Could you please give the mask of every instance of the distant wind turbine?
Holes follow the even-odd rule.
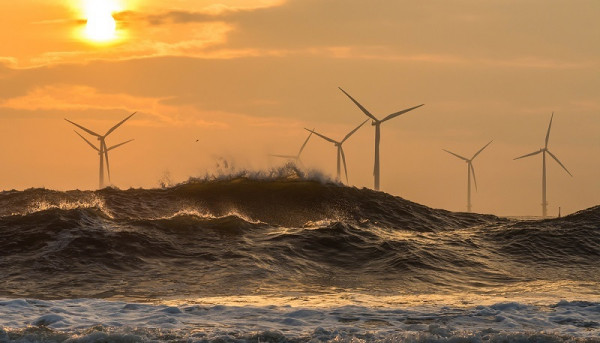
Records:
[[[340,157],[343,162],[344,170],[345,171],[346,183],[348,183],[348,176],[345,155],[342,146],[343,143],[368,121],[367,119],[354,129],[345,136],[341,141],[337,141],[316,132],[316,131],[305,128],[308,131],[315,134],[323,139],[332,143],[337,147],[337,180],[341,179],[340,175],[341,173]]]
[[[472,173],[474,184],[477,191],[477,186],[475,172],[472,162],[488,145],[492,143],[491,141],[488,143],[473,155],[471,159],[468,159],[455,153],[445,149],[441,149],[448,153],[453,155],[458,158],[463,160],[467,163],[468,175],[467,200],[467,211],[470,212],[472,207],[471,200],[471,175]]]
[[[293,161],[297,164],[303,165],[302,160],[301,162],[300,156],[309,140],[313,133],[311,132],[306,139],[297,154],[298,155],[285,155],[271,154],[271,156],[288,159],[295,160]]]
[[[371,125],[375,126],[375,147],[374,172],[374,186],[375,190],[380,190],[380,166],[379,149],[381,124],[386,121],[394,118],[400,115],[415,109],[424,105],[423,104],[397,112],[391,114],[387,116],[383,119],[379,120],[373,115],[364,107],[359,103],[351,96],[340,87],[338,88],[366,115],[373,120]]]
[[[100,142],[100,148],[97,147],[84,137],[76,131],[75,132],[89,145],[98,152],[100,158],[99,175],[99,187],[100,189],[104,188],[104,158],[106,161],[107,170],[108,174],[109,182],[111,177],[109,165],[108,152],[129,142],[133,141],[133,139],[118,144],[110,147],[107,147],[105,140],[107,136],[115,130],[126,121],[138,112],[135,112],[111,128],[103,135],[98,134],[84,127],[65,118],[65,120],[88,133],[96,137]]]
[[[545,144],[544,148],[540,148],[540,150],[518,157],[513,160],[515,160],[543,153],[542,183],[542,216],[543,218],[547,217],[547,206],[548,204],[546,198],[546,152],[572,177],[572,175],[567,169],[559,160],[556,156],[549,151],[548,146],[550,132],[554,113],[552,114],[545,140]]]

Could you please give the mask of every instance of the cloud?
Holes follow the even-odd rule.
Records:
[[[101,93],[91,87],[74,85],[55,85],[57,84],[32,89],[26,95],[7,99],[0,103],[2,107],[14,109],[28,110],[32,111],[37,110],[71,110],[102,109],[107,110],[118,109],[129,111],[135,108],[142,108],[146,110],[158,107],[161,99],[134,97],[124,94],[111,94]]]
[[[346,59],[390,61],[405,62],[419,62],[437,64],[467,64],[473,66],[520,68],[545,69],[574,69],[595,68],[600,67],[600,61],[596,60],[586,60],[574,61],[534,57],[517,57],[501,59],[499,58],[482,58],[448,54],[431,54],[425,53],[417,54],[403,53],[385,47],[353,46],[334,46],[330,47],[308,49],[303,52],[334,58]]]
[[[146,32],[149,37],[138,39],[134,36],[125,38],[119,43],[106,49],[86,48],[87,49],[44,52],[25,61],[14,58],[10,60],[13,66],[29,68],[48,65],[71,63],[84,63],[96,60],[124,60],[140,58],[149,58],[165,56],[181,56],[217,58],[229,55],[235,55],[227,51],[220,54],[213,51],[206,51],[209,47],[224,43],[228,32],[232,30],[231,26],[222,22],[209,22],[200,24],[196,24],[191,27],[178,27],[165,33],[162,29],[150,28]]]
[[[64,63],[83,63],[95,60],[119,60],[179,56],[203,59],[237,59],[251,57],[283,57],[307,55],[324,58],[364,60],[384,60],[408,63],[461,64],[508,68],[565,69],[596,67],[600,48],[593,33],[600,30],[600,25],[590,14],[599,6],[593,2],[584,2],[581,8],[574,8],[553,0],[548,4],[537,0],[519,4],[519,11],[514,11],[515,2],[495,0],[483,3],[475,0],[461,0],[457,2],[431,1],[426,3],[377,0],[370,2],[359,0],[267,0],[263,1],[230,1],[227,5],[180,1],[181,8],[166,7],[162,4],[115,13],[123,37],[122,42],[101,48],[80,44],[53,44],[54,51],[43,50],[28,57],[9,57],[11,65],[23,68]],[[575,22],[566,22],[576,13],[579,19]],[[51,25],[57,20],[41,21]],[[544,10],[544,16],[534,14]]]
[[[67,113],[94,110],[105,111],[142,112],[151,117],[151,121],[173,125],[183,121],[179,113],[180,109],[162,104],[165,99],[133,96],[121,93],[102,93],[91,87],[78,85],[56,84],[34,88],[25,95],[4,100],[0,103],[0,107],[15,110],[21,110],[33,112],[52,111],[61,110]],[[220,125],[216,123],[204,122],[203,125]]]
[[[217,13],[203,12],[173,11],[169,11],[161,13],[148,13],[133,11],[123,11],[125,12],[115,13],[114,18],[118,21],[123,23],[142,22],[157,26],[160,25],[198,23],[202,23],[214,21],[220,19],[221,15],[225,11]]]
[[[285,56],[307,54],[319,55],[326,58],[393,60],[406,62],[463,63],[512,68],[569,69],[597,66],[596,57],[600,51],[594,41],[593,31],[600,29],[600,25],[584,14],[582,23],[561,26],[560,21],[566,20],[564,14],[581,11],[554,1],[550,5],[537,1],[520,5],[520,11],[513,11],[514,3],[491,1],[484,4],[474,0],[463,0],[458,2],[434,1],[425,4],[378,0],[368,3],[361,0],[289,0],[281,3],[243,9],[222,7],[218,10],[203,9],[199,11],[178,10],[152,14],[136,13],[136,19],[171,28],[183,25],[198,24],[218,20],[230,27],[219,44],[207,47],[211,52],[197,50],[188,56],[203,58],[222,58],[254,56]],[[548,16],[535,16],[543,4]],[[553,34],[544,36],[540,31],[540,26]],[[585,3],[591,10],[598,6],[593,3]],[[561,30],[552,29],[556,26],[565,27]],[[556,13],[558,8],[563,8],[563,13]],[[217,53],[218,49],[229,53]],[[572,33],[574,27],[579,29]]]
[[[5,56],[0,56],[0,75],[1,75],[5,72],[11,70],[9,69],[14,68],[17,66],[18,62],[17,58],[13,57]]]
[[[229,4],[219,3],[214,3],[206,5],[195,3],[188,4],[181,9],[173,9],[170,7],[163,11],[147,12],[136,10],[131,10],[119,12],[114,15],[115,19],[123,22],[140,21],[144,21],[153,25],[165,25],[175,23],[194,23],[211,21],[228,17],[237,13],[249,13],[263,9],[281,6],[285,4],[285,0],[273,0],[251,1],[244,0],[236,3],[230,2]]]
[[[137,96],[121,93],[103,93],[92,87],[79,85],[54,84],[46,86],[34,88],[25,95],[7,99],[0,103],[0,107],[8,110],[32,113],[36,113],[64,111],[64,113],[87,113],[94,111],[105,113],[122,112],[127,113],[138,112],[144,114],[143,119],[136,121],[136,125],[153,127],[170,126],[193,126],[218,129],[227,129],[233,124],[248,127],[272,127],[287,128],[301,126],[298,121],[284,118],[267,118],[250,116],[245,114],[218,110],[203,110],[198,107],[180,104],[176,105],[169,105],[167,97],[157,98]]]

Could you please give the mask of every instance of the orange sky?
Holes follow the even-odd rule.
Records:
[[[513,158],[541,148],[551,113],[555,113],[549,148],[575,176],[571,179],[553,160],[548,163],[549,214],[556,214],[558,205],[567,213],[600,204],[600,25],[599,1],[515,0],[400,1],[378,0],[272,0],[202,1],[114,0],[118,40],[97,44],[83,36],[86,20],[85,1],[26,0],[1,3],[0,48],[0,190],[32,188],[93,189],[97,184],[98,157],[73,131],[65,117],[97,131],[104,131],[135,110],[140,112],[108,138],[109,146],[134,137],[135,141],[110,153],[112,180],[117,187],[154,187],[167,170],[175,182],[214,171],[217,159],[225,158],[238,168],[262,169],[279,163],[267,153],[294,153],[306,137],[305,126],[339,139],[366,118],[336,87],[341,86],[379,117],[421,103],[427,105],[383,124],[381,148],[382,190],[433,207],[464,211],[466,204],[466,164],[440,150],[444,148],[469,157],[492,138],[495,142],[474,161],[479,191],[473,194],[474,211],[507,215],[538,215],[541,211],[541,155],[513,162]],[[373,127],[366,125],[344,145],[351,185],[372,187]],[[321,139],[310,140],[303,157],[306,165],[332,175],[335,171],[335,147]]]

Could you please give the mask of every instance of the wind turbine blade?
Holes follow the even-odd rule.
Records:
[[[106,150],[109,151],[121,146],[130,142],[134,140],[135,139],[131,139],[131,140],[126,141],[110,147]]]
[[[270,156],[282,158],[294,159],[298,157],[297,156],[287,155],[270,154]]]
[[[552,125],[553,115],[555,113],[552,113],[551,119],[549,125],[545,141],[545,148],[549,147],[548,146],[549,137],[550,133],[551,125]]]
[[[370,119],[367,119],[358,126],[344,137],[344,139],[340,142],[343,143],[345,141],[352,135],[368,121]]]
[[[468,161],[468,159],[457,154],[452,152],[445,149],[441,149],[444,151],[446,151],[446,152],[451,154],[465,161]]]
[[[111,182],[111,176],[109,162],[108,154],[108,150],[106,146],[105,142],[103,142],[104,148],[104,153],[106,162],[106,166],[108,175],[109,182]]]
[[[89,141],[76,131],[74,130],[75,133],[79,136],[90,146],[97,151],[101,151],[98,148]]]
[[[416,106],[388,115],[388,116],[381,120],[381,122],[384,122],[391,119],[396,117],[407,112],[411,111],[424,105],[425,104],[421,104],[421,105]]]
[[[469,166],[471,169],[471,171],[473,176],[474,184],[477,192],[478,188],[477,190],[477,184],[476,180],[475,171],[472,163],[470,161]]]
[[[494,141],[492,140],[477,152],[474,155],[471,159],[472,160],[476,157],[488,146]]]
[[[65,118],[66,121],[78,127],[88,133],[92,135],[97,137],[101,137],[100,135],[80,125],[69,120]]]
[[[542,152],[542,150],[540,150],[533,152],[516,158],[513,159],[515,160],[530,156],[536,155]]]
[[[304,142],[299,151],[297,155],[298,159],[299,157],[309,140],[313,133],[311,132]]]
[[[567,169],[559,160],[557,157],[548,150],[546,150],[551,157],[572,177],[573,176]]]
[[[345,91],[340,87],[337,87],[357,106],[369,117],[375,121],[377,122],[380,121],[365,108],[359,103],[351,96]]]
[[[105,135],[103,136],[105,137],[107,136],[117,128],[130,118],[138,112],[135,112],[130,115],[117,124],[107,131]]]
[[[334,140],[323,135],[316,132],[316,131],[311,130],[304,128],[308,131],[311,132],[324,139],[335,144],[337,144],[339,143]]]
[[[348,176],[346,163],[345,154],[342,147],[340,145],[340,153],[341,151],[342,160],[344,168],[346,180],[346,184],[348,184]]]

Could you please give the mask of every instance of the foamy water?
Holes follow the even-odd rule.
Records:
[[[516,302],[508,302],[471,306],[395,306],[375,307],[352,305],[322,307],[313,303],[303,306],[256,305],[249,301],[258,299],[232,299],[231,302],[248,302],[237,306],[211,304],[212,300],[176,305],[159,305],[88,299],[77,299],[50,301],[14,299],[0,301],[0,326],[5,327],[4,332],[0,331],[0,341],[42,341],[48,338],[58,341],[92,341],[96,340],[117,341],[246,341],[250,342],[299,341],[355,342],[366,341],[457,341],[526,341],[547,342],[568,341],[576,338],[591,342],[600,337],[600,302],[565,301],[544,305],[533,305]]]

